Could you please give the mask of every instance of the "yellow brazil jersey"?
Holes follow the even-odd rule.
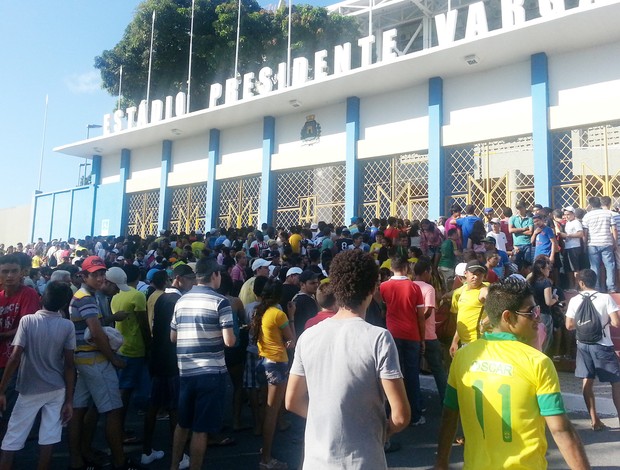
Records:
[[[479,321],[487,317],[483,310],[484,305],[479,301],[480,289],[468,289],[465,285],[454,291],[452,298],[451,311],[457,314],[457,332],[462,344],[467,344],[477,339],[477,330]],[[489,286],[486,282],[482,286]]]
[[[451,365],[444,405],[459,412],[467,444],[465,448],[465,469],[546,469],[545,453],[547,448],[544,417],[565,414],[558,377],[552,362],[548,357],[537,350],[520,342],[511,333],[486,333],[482,339],[475,341],[457,352]]]

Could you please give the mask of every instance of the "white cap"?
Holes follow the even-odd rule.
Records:
[[[460,276],[465,276],[466,269],[467,263],[459,263],[455,268],[455,275]]]
[[[574,207],[570,206],[568,206],[564,208],[564,211],[575,213],[575,211]]]
[[[127,283],[127,277],[125,272],[119,267],[113,267],[108,269],[106,273],[106,279],[111,282],[117,285],[118,289],[122,291],[129,291],[130,289]]]
[[[286,273],[286,277],[297,274],[298,275],[302,274],[303,270],[301,268],[297,267],[291,267]]]
[[[261,258],[255,260],[252,264],[251,269],[252,267],[252,271],[255,271],[260,268],[266,266],[270,266],[271,262]]]
[[[313,230],[318,230],[318,224],[314,223],[312,225],[311,223],[310,229]]]

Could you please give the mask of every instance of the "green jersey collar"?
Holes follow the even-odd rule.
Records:
[[[493,332],[487,333],[489,332],[485,333],[484,334],[484,339],[488,340],[507,341],[518,341],[518,339],[514,334],[506,332]]]

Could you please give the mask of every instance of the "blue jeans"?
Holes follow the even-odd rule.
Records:
[[[607,291],[615,291],[615,285],[614,281],[615,277],[615,258],[613,246],[587,246],[590,264],[590,268],[597,274],[596,290],[601,291],[600,268],[601,260],[605,268],[606,276]]]
[[[520,266],[520,261],[524,259],[532,263],[533,261],[533,252],[532,245],[520,245],[514,246],[520,250],[516,253],[515,258],[515,263]]]
[[[440,400],[442,405],[444,399],[447,382],[447,377],[443,362],[443,354],[440,342],[437,340],[425,340],[425,352],[424,356],[433,375],[437,387]]]
[[[398,351],[401,370],[404,377],[404,382],[412,413],[412,421],[416,421],[420,419],[422,412],[420,382],[419,376],[420,370],[420,342],[416,341],[394,338],[396,346]]]

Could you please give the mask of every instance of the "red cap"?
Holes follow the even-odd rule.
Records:
[[[96,256],[89,256],[83,261],[82,266],[82,271],[95,272],[101,270],[107,270],[106,266],[104,262],[100,257]]]

